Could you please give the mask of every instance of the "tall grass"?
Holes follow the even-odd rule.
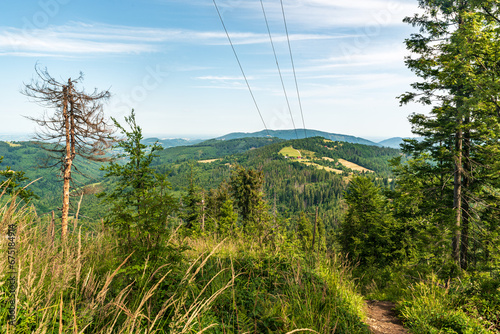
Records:
[[[207,281],[216,273],[221,273],[212,288],[219,286],[230,279],[234,282],[214,303],[206,316],[212,319],[217,319],[219,326],[235,333],[284,333],[306,328],[317,333],[370,333],[363,322],[364,312],[364,301],[357,293],[349,269],[337,256],[306,256],[292,248],[282,247],[277,251],[275,246],[262,246],[247,238],[241,237],[234,239],[226,240],[205,265],[199,281]],[[213,249],[217,240],[209,238],[190,239],[190,256]]]
[[[18,286],[14,297],[9,291],[7,281],[9,275],[7,251],[7,239],[3,237],[0,244],[0,302],[2,306],[0,316],[0,332],[8,333],[165,333],[167,328],[169,333],[191,333],[199,313],[205,311],[222,290],[213,294],[210,298],[197,297],[188,309],[184,309],[184,302],[190,290],[181,288],[183,283],[192,283],[204,262],[192,262],[191,267],[187,270],[178,287],[168,298],[164,298],[160,306],[152,304],[153,298],[157,303],[159,288],[172,273],[167,264],[148,270],[148,262],[143,263],[143,275],[119,290],[115,289],[123,285],[116,282],[128,260],[127,258],[112,269],[108,269],[116,263],[117,256],[112,238],[104,232],[96,234],[84,233],[79,229],[64,243],[56,236],[49,222],[39,218],[31,207],[21,206],[14,199],[0,209],[0,233],[5,237],[9,225],[17,224],[16,243],[17,252],[15,256],[18,282]],[[7,306],[13,297],[17,308],[17,327],[9,326]],[[138,282],[142,279],[143,283],[138,291]],[[144,277],[148,273],[150,277]]]
[[[153,263],[147,258],[140,262],[135,261],[132,268],[130,255],[121,255],[114,238],[107,230],[91,233],[78,229],[73,231],[64,244],[50,218],[38,217],[32,207],[22,206],[13,199],[0,208],[0,233],[5,237],[9,225],[16,224],[16,262],[18,285],[15,295],[11,295],[7,283],[8,275],[7,238],[2,238],[0,242],[0,332],[5,333],[261,333],[267,332],[282,333],[312,332],[319,333],[369,333],[363,321],[363,299],[356,294],[348,269],[335,257],[308,257],[294,249],[293,245],[264,246],[243,237],[220,241],[210,237],[189,238],[184,240],[174,234],[170,240],[171,252],[188,247],[180,260],[171,261],[167,253],[159,262]],[[13,297],[17,308],[17,327],[9,326],[7,305]]]
[[[428,281],[422,281],[409,285],[403,292],[401,298],[402,299],[397,308],[409,329],[416,334],[423,333],[462,333],[466,334],[485,333],[493,333],[487,330],[481,320],[472,318],[461,309],[455,305],[449,290],[449,285],[439,280],[434,276],[430,276]]]

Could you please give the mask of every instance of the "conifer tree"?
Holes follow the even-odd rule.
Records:
[[[252,169],[248,170],[239,166],[231,176],[230,182],[232,195],[242,221],[244,229],[249,224],[256,222],[259,218],[260,209],[262,209],[263,193],[263,173]]]
[[[490,17],[479,1],[453,0],[436,1],[430,0],[420,0],[420,7],[426,12],[404,20],[409,23],[420,28],[420,32],[412,35],[406,42],[407,47],[414,55],[407,58],[406,65],[424,80],[413,84],[414,91],[403,94],[400,98],[401,103],[416,101],[430,106],[431,111],[429,115],[415,114],[410,117],[414,134],[422,137],[423,141],[409,140],[403,148],[404,152],[416,159],[423,159],[424,163],[413,165],[424,168],[417,171],[437,176],[433,189],[446,191],[442,198],[446,206],[453,209],[453,221],[451,226],[442,227],[452,229],[451,255],[457,266],[467,269],[469,260],[469,241],[471,220],[478,216],[476,203],[482,202],[481,191],[483,187],[491,187],[497,180],[485,176],[497,167],[491,162],[491,156],[498,151],[499,118],[496,114],[496,101],[498,93],[484,87],[498,87],[498,85],[488,85],[496,75],[492,68],[500,59],[497,22]]]
[[[313,234],[312,225],[306,214],[304,212],[300,212],[300,217],[297,223],[297,236],[301,243],[303,249],[306,250],[312,249],[311,247],[313,238]]]
[[[156,156],[156,152],[163,149],[158,143],[148,147],[140,142],[143,138],[141,128],[136,124],[134,110],[132,110],[131,115],[125,118],[126,122],[130,129],[128,130],[114,119],[115,126],[120,130],[125,137],[115,146],[123,152],[118,157],[122,161],[115,161],[101,168],[107,172],[105,176],[115,178],[115,187],[110,191],[99,194],[111,207],[106,221],[116,231],[121,245],[128,250],[133,246],[141,250],[148,251],[161,247],[162,238],[166,235],[166,225],[167,219],[177,208],[173,197],[168,191],[170,187],[165,174],[159,173],[150,166]]]
[[[346,217],[340,226],[339,241],[342,251],[355,261],[359,261],[361,265],[370,265],[383,266],[389,264],[399,256],[401,247],[401,243],[397,231],[397,225],[389,211],[386,200],[377,187],[367,177],[359,176],[352,179],[345,193],[345,197],[348,207]]]
[[[193,171],[193,167],[191,164],[190,168],[191,168],[190,172],[189,185],[187,189],[187,193],[182,197],[183,210],[182,217],[184,219],[186,228],[190,229],[194,227],[201,229],[202,212],[205,204],[202,194],[202,189],[195,184],[194,176]]]

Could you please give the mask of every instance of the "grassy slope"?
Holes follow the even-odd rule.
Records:
[[[165,259],[155,265],[145,260],[131,268],[124,260],[127,254],[117,254],[114,237],[104,230],[93,234],[81,232],[72,234],[65,246],[60,243],[56,234],[53,240],[50,224],[26,209],[4,206],[0,211],[0,232],[5,233],[9,224],[18,223],[15,261],[18,269],[19,289],[16,298],[18,324],[16,330],[7,326],[7,308],[0,310],[0,326],[2,333],[107,333],[111,332],[138,333],[149,329],[149,333],[197,333],[208,328],[204,333],[223,333],[268,332],[285,333],[306,327],[320,333],[369,333],[363,321],[363,299],[354,292],[354,286],[345,267],[337,260],[321,255],[313,261],[291,243],[283,241],[264,247],[244,238],[228,239],[222,242],[209,237],[196,237],[182,238],[172,233],[169,243],[170,247],[164,253]],[[0,258],[0,304],[7,305],[11,299],[7,284],[8,266],[7,255]],[[4,238],[0,243],[0,252],[6,255],[7,243]],[[181,256],[184,245],[190,248]]]
[[[291,146],[286,146],[288,147],[285,147],[279,151],[279,154],[289,157],[296,158],[300,157],[301,155],[300,151],[299,151],[295,149]]]
[[[278,193],[278,207],[288,208],[291,200],[293,210],[303,210],[318,202],[333,203],[332,195],[338,197],[343,190],[325,191],[326,187],[331,189],[335,177],[322,174],[312,170],[316,169],[341,174],[341,170],[346,172],[350,171],[335,165],[335,161],[340,158],[359,163],[364,167],[375,170],[378,174],[383,173],[387,174],[388,167],[387,158],[398,154],[396,150],[381,149],[377,147],[327,141],[317,138],[289,141],[272,138],[246,138],[229,141],[211,140],[197,145],[167,149],[161,152],[155,163],[162,171],[170,174],[170,179],[176,195],[185,190],[190,172],[189,164],[201,158],[204,160],[221,159],[195,169],[196,176],[205,189],[216,188],[221,181],[228,178],[231,172],[230,165],[239,164],[245,167],[266,170],[268,196],[274,196],[270,189],[276,184],[283,184]],[[46,153],[33,143],[22,142],[12,145],[0,142],[0,155],[5,156],[3,166],[9,165],[15,170],[23,170],[32,179],[42,178],[30,186],[41,199],[33,201],[40,214],[48,214],[56,208],[60,207],[61,185],[57,170],[41,169],[36,167],[45,159]],[[329,157],[332,161],[314,160],[314,167],[300,166],[293,164],[286,165],[280,162],[278,152],[285,147],[291,146],[300,150],[302,154],[320,157]],[[84,196],[80,213],[84,217],[89,217],[98,222],[105,211],[92,193]],[[95,184],[102,181],[102,173],[99,169],[99,164],[80,164],[80,170],[94,179],[86,179],[75,173],[76,183],[75,188],[87,184]],[[290,177],[299,182],[298,189],[284,185],[285,179]],[[73,207],[70,214],[75,214],[79,197],[72,200]],[[107,180],[99,186],[105,190],[113,180]],[[283,174],[280,170],[292,168],[291,173]]]
[[[196,259],[216,246],[215,240],[204,238],[184,239],[192,247],[181,264],[165,278],[170,287],[180,284],[182,277],[192,277],[195,284],[184,290],[178,290],[178,299],[172,299],[171,310],[177,310],[179,317],[170,319],[169,326],[186,326],[195,332],[202,326],[218,323],[211,332],[217,333],[216,328],[236,326],[234,331],[282,327],[283,331],[305,326],[327,333],[336,324],[338,332],[353,333],[367,331],[360,321],[362,304],[342,266],[320,257],[314,266],[302,256],[286,248],[276,253],[244,241],[226,241],[205,263],[197,274],[193,274],[201,265]],[[82,234],[80,244],[75,232],[64,255],[56,238],[53,245],[47,229],[47,221],[21,209],[11,213],[6,206],[0,210],[1,233],[5,234],[6,224],[20,221],[17,260],[21,266],[19,304],[20,325],[18,333],[31,333],[36,328],[46,328],[49,333],[59,332],[59,327],[72,332],[77,326],[79,331],[89,324],[87,333],[99,333],[106,326],[110,327],[109,317],[116,317],[115,330],[144,326],[148,321],[142,315],[151,319],[149,324],[157,329],[167,323],[159,321],[152,324],[154,317],[146,309],[160,304],[170,288],[162,285],[155,288],[152,282],[143,284],[141,293],[132,293],[130,298],[121,298],[119,293],[128,291],[121,273],[111,274],[121,264],[120,255],[113,252],[114,241],[106,231],[93,236]],[[497,281],[484,279],[484,287],[464,281],[457,293],[441,287],[447,282],[416,283],[402,277],[396,279],[402,286],[396,286],[400,313],[415,333],[440,333],[446,330],[468,333],[489,332],[481,328],[479,318],[495,319],[499,314],[493,300],[499,292],[490,287]],[[14,145],[0,145],[3,154],[12,157],[6,164],[37,174],[37,170],[26,166],[35,162],[38,157],[36,147],[19,143]],[[363,147],[324,142],[333,159],[358,157],[361,161],[379,153],[381,157],[397,155],[397,151],[363,151]],[[274,143],[275,147],[256,149],[236,156],[235,160],[252,166],[271,161],[281,145],[290,145],[290,143]],[[205,286],[220,270],[221,272],[205,291],[217,297],[204,308],[180,311],[187,300],[186,290],[192,295],[201,292]],[[0,301],[5,305],[9,299],[6,282],[7,255],[0,258]],[[308,142],[293,141],[292,146],[323,156],[317,142],[310,146]],[[1,331],[6,333],[5,320],[7,310],[3,308],[0,314]],[[181,315],[194,315],[197,311],[199,323],[189,322]],[[0,243],[0,253],[6,254],[7,243],[4,238]],[[333,311],[317,316],[327,305]],[[473,301],[459,301],[469,295],[474,297]],[[471,289],[478,289],[477,296],[470,293]],[[211,296],[202,294],[198,302]],[[259,284],[248,285],[255,278]],[[146,280],[150,273],[145,265]],[[236,305],[235,309],[227,309],[228,305]],[[181,238],[173,238],[174,242],[180,243]],[[289,167],[301,169],[290,162]],[[189,305],[196,305],[196,300],[191,300]],[[231,286],[223,289],[230,280]],[[190,262],[194,267],[188,271]],[[217,161],[211,166],[217,168]],[[275,309],[269,306],[278,304]]]

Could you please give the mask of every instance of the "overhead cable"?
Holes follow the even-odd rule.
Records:
[[[216,0],[213,0],[213,2],[221,22],[232,49],[239,66],[247,86],[260,117],[265,129],[268,136],[270,136],[269,131],[266,125],[261,112],[251,88],[240,61],[233,44],[227,29],[225,25],[216,2]]]
[[[286,17],[283,4],[283,0],[280,0],[281,4],[282,13],[288,44],[289,51],[294,77],[297,95],[303,124],[305,137],[307,138],[306,128],[304,118],[303,110],[299,90],[296,73],[293,57],[293,55],[290,42],[289,34],[286,21]]]
[[[263,3],[263,0],[260,0],[261,5],[269,37],[273,52],[276,63],[282,86],[286,101],[290,115],[292,123],[297,139],[299,139],[292,113],[288,97],[284,83],[282,73],[280,68],[279,63],[274,45],[267,17]]]

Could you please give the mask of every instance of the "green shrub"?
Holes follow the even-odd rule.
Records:
[[[405,324],[414,334],[425,333],[452,333],[463,334],[490,333],[479,320],[473,318],[457,307],[454,302],[453,297],[444,283],[436,278],[431,276],[430,280],[425,282],[420,282],[413,284],[403,292],[402,301],[398,305],[397,310],[403,319]]]

